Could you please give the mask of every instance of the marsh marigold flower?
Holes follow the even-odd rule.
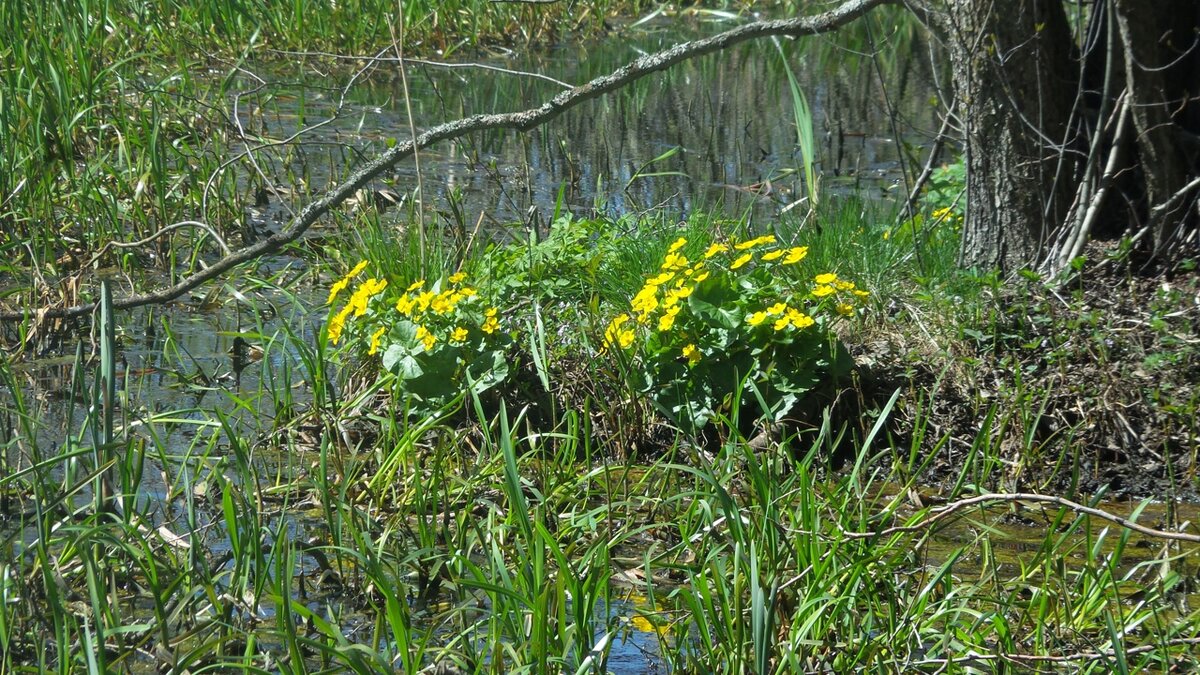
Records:
[[[351,281],[367,267],[368,263],[366,260],[362,260],[349,272],[343,277],[332,285],[330,289],[330,293],[327,300],[327,304],[332,304],[340,292],[346,289]]]
[[[674,253],[687,244],[687,238],[681,237],[674,242],[669,246],[668,253]]]
[[[676,317],[681,310],[680,306],[676,304],[668,309],[666,311],[659,319],[658,328],[660,332],[670,330],[674,323]]]
[[[450,338],[451,342],[461,343],[467,340],[468,332],[464,327],[456,327],[452,332]]]
[[[436,341],[436,336],[431,333],[425,326],[418,326],[416,332],[416,339],[422,342],[426,351],[431,351]]]
[[[453,284],[456,284],[460,282],[465,279],[466,275],[462,272],[458,272],[448,277],[448,281]]]
[[[753,255],[750,253],[745,253],[737,258],[730,266],[729,270],[736,270],[740,268],[746,264],[752,259]]]
[[[682,349],[682,354],[687,360],[689,366],[693,366],[701,360],[702,356],[695,344],[687,344]]]
[[[767,317],[767,313],[763,311],[757,311],[746,317],[746,323],[751,326],[757,326],[764,322]]]
[[[775,243],[775,239],[774,235],[765,235],[750,240],[744,241],[734,246],[735,249],[740,250],[745,250],[763,245],[767,245]]]
[[[809,249],[805,246],[789,248],[787,254],[781,264],[788,265],[797,263],[803,260],[807,255]]]
[[[835,291],[834,287],[829,285],[819,285],[812,290],[812,295],[819,298],[833,294]]]
[[[490,335],[496,331],[499,327],[499,322],[497,318],[498,310],[493,307],[487,309],[485,312],[485,320],[480,329],[485,333]]]
[[[337,345],[344,329],[345,323],[350,313],[350,307],[347,306],[330,319],[327,330],[328,338],[331,344]]]
[[[810,316],[804,313],[794,309],[789,309],[787,315],[791,325],[798,329],[806,328],[814,324],[815,320]]]
[[[847,303],[840,303],[835,308],[838,313],[844,316],[851,316],[854,312],[854,307]]]
[[[777,249],[766,253],[762,256],[762,260],[767,261],[773,261],[781,257],[785,254],[785,251],[781,249]]]
[[[834,273],[817,274],[814,278],[815,283],[824,285],[831,284],[837,281],[838,276]]]
[[[720,243],[712,243],[706,250],[703,256],[705,259],[709,259],[718,254],[730,250],[727,245]]]
[[[368,351],[368,355],[375,355],[378,351],[382,337],[386,331],[386,327],[379,327],[372,335],[370,341],[370,346]]]

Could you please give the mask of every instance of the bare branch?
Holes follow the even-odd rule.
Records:
[[[414,140],[399,143],[353,173],[344,181],[301,209],[283,229],[216,261],[210,266],[158,291],[127,297],[114,301],[114,308],[125,309],[171,301],[247,262],[276,251],[300,238],[315,222],[385,171],[418,150],[440,142],[484,130],[510,129],[524,132],[545,124],[575,106],[621,88],[648,75],[662,71],[680,62],[729,48],[746,41],[771,36],[799,37],[830,32],[852,22],[876,7],[895,3],[899,0],[849,0],[833,10],[814,16],[751,23],[708,38],[683,43],[659,52],[641,57],[611,73],[559,94],[539,107],[513,113],[476,115],[445,123],[427,130]],[[0,313],[0,321],[21,320],[36,314],[41,318],[66,318],[82,316],[94,311],[96,303],[70,307]]]
[[[1178,532],[1169,532],[1148,527],[1131,520],[1057,496],[1032,493],[986,493],[948,503],[934,514],[912,525],[890,527],[874,532],[842,532],[838,535],[851,539],[864,539],[885,537],[901,533],[927,531],[935,524],[968,507],[991,502],[1029,502],[1053,504],[1076,512],[1098,518],[1150,537],[1193,543],[1200,543],[1200,535]],[[794,533],[814,535],[818,533],[804,531],[790,530]]]

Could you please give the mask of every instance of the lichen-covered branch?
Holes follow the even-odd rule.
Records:
[[[313,224],[375,178],[415,151],[442,141],[450,140],[483,130],[508,129],[527,131],[545,124],[575,106],[621,88],[646,76],[666,69],[683,61],[726,49],[743,42],[764,37],[783,36],[799,37],[830,32],[850,23],[880,5],[895,4],[899,0],[850,0],[827,12],[812,16],[752,23],[706,38],[680,44],[665,50],[641,57],[611,73],[559,94],[539,107],[513,113],[476,115],[445,123],[428,130],[415,139],[399,143],[353,173],[346,179],[306,206],[280,231],[231,253],[173,285],[156,291],[114,300],[114,306],[119,309],[169,302],[249,261],[277,251],[300,238]],[[0,321],[20,320],[35,315],[42,319],[78,317],[93,312],[95,303],[68,307],[29,309],[24,311],[0,313]]]

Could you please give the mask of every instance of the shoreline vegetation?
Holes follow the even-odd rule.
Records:
[[[576,672],[1186,672],[1200,668],[1197,478],[1200,276],[1188,267],[1151,277],[1114,270],[1110,242],[1093,243],[1065,286],[1049,287],[1032,274],[1006,279],[957,269],[960,165],[941,168],[913,215],[881,202],[811,193],[812,204],[766,224],[708,214],[574,215],[562,208],[506,243],[475,235],[466,221],[427,237],[410,205],[387,214],[378,198],[336,217],[339,228],[288,249],[306,268],[256,266],[218,290],[237,304],[196,297],[171,308],[149,309],[144,325],[112,306],[111,287],[206,264],[200,253],[254,233],[189,225],[138,246],[115,246],[155,235],[163,223],[243,223],[247,188],[219,169],[240,147],[221,118],[225,84],[189,72],[218,50],[239,60],[255,38],[271,48],[354,51],[389,47],[389,3],[297,4],[271,9],[227,3],[2,3],[3,87],[0,103],[0,303],[29,311],[95,293],[101,306],[89,326],[28,320],[5,327],[0,393],[0,672]],[[460,52],[498,37],[600,31],[607,16],[648,6],[473,3],[407,4],[405,47]],[[172,317],[230,312],[238,312],[231,375],[190,354]],[[122,355],[147,333],[159,355],[144,373]],[[156,386],[181,392],[177,408],[142,396]],[[29,374],[58,357],[52,377]],[[144,58],[163,68],[132,75]]]

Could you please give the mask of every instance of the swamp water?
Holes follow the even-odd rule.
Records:
[[[420,152],[424,217],[449,229],[483,227],[494,239],[525,237],[525,227],[541,227],[556,209],[618,216],[659,211],[684,220],[693,211],[722,211],[734,220],[748,216],[759,223],[802,216],[804,190],[787,74],[776,46],[764,41],[685,63],[577,108],[532,133],[481,133]],[[309,402],[313,378],[286,333],[309,345],[323,318],[324,286],[296,259],[281,257],[269,262],[276,285],[245,288],[232,278],[215,294],[220,306],[197,297],[163,308],[120,313],[118,318],[124,377],[121,382],[123,417],[147,454],[137,501],[150,504],[160,526],[186,533],[190,516],[210,533],[219,532],[219,497],[209,476],[226,465],[230,431],[252,442],[301,430],[281,427]],[[893,199],[909,192],[901,161],[923,160],[922,147],[938,128],[924,45],[907,44],[912,58],[881,65],[824,43],[810,49],[784,44],[813,112],[822,198]],[[319,66],[299,65],[290,73],[273,64],[262,88],[248,78],[236,94],[235,119],[264,140],[288,138],[307,125],[317,125],[284,152],[266,156],[259,179],[249,172],[236,178],[247,192],[264,181],[288,189],[299,176],[316,192],[356,156],[369,158],[410,132],[395,63],[380,62],[347,91],[330,87]],[[461,65],[457,67],[414,66],[407,75],[416,131],[475,113],[515,111],[535,106],[563,89],[545,79]],[[29,446],[49,457],[80,432],[87,412],[67,395],[74,360],[63,356],[12,364],[17,391],[0,391],[0,408],[13,412],[19,395],[29,425],[9,423],[5,467],[22,470],[30,460]],[[566,45],[544,52],[479,61],[493,68],[546,75],[576,85],[681,39],[677,24],[657,29],[653,23],[592,44]],[[617,589],[597,607],[597,625],[626,625],[614,637],[606,668],[615,674],[662,671],[656,629],[634,612],[646,601],[629,590]],[[309,503],[274,509],[279,527],[297,542],[323,534],[319,506]],[[296,457],[265,447],[249,459],[267,483],[313,469],[313,457]],[[344,616],[337,593],[314,592],[303,600],[313,612],[341,614],[350,640],[370,640],[370,620]],[[0,545],[7,557],[24,555],[37,532],[0,518]],[[374,187],[392,189],[411,201],[418,178],[414,164],[407,161]],[[1012,558],[1005,564],[1018,565],[1020,550],[1044,535],[1011,527]],[[219,556],[231,546],[224,535],[201,534],[199,540]],[[296,573],[315,578],[323,572],[315,556],[305,555]],[[261,224],[286,217],[290,206],[276,199]],[[951,529],[943,541],[948,555],[962,530]],[[243,352],[242,340],[265,346],[263,354]],[[167,472],[185,477],[177,485],[163,479]],[[995,521],[986,526],[1002,533],[1010,527]],[[925,130],[895,137],[894,128]],[[262,603],[263,620],[270,619],[271,603]],[[726,27],[698,25],[697,33]],[[1187,512],[1178,518],[1196,520],[1200,513]]]

